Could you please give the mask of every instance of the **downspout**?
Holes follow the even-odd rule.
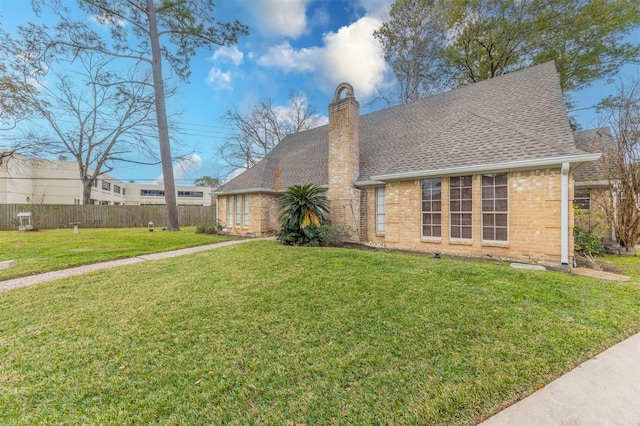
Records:
[[[564,267],[569,265],[569,177],[570,163],[562,163],[561,174],[561,263]]]
[[[611,230],[611,239],[612,241],[617,243],[615,228],[615,222],[617,222],[617,214],[618,216],[617,207],[617,183],[615,183],[612,188],[612,192],[613,212],[613,221],[610,226]]]

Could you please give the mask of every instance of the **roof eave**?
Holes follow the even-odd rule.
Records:
[[[508,162],[439,169],[389,174],[372,176],[371,181],[392,181],[425,178],[436,176],[440,176],[470,174],[482,172],[501,172],[518,169],[533,169],[543,167],[551,167],[556,166],[560,167],[564,163],[577,163],[579,164],[591,162],[598,160],[603,155],[599,153],[593,154],[578,154],[559,157],[543,158]]]
[[[358,187],[362,187],[377,186],[384,185],[384,182],[379,180],[363,180],[365,181],[360,181],[354,182],[354,186]]]
[[[269,188],[247,188],[249,189],[244,189],[225,191],[215,191],[211,194],[218,196],[219,195],[232,195],[252,193],[264,193],[279,194],[283,193],[286,189],[277,190]]]
[[[211,194],[214,195],[232,195],[252,193],[283,194],[288,188],[284,188],[277,190],[270,188],[247,188],[249,189],[244,189],[225,191],[216,191]],[[328,189],[328,185],[316,185],[319,187],[324,189]]]

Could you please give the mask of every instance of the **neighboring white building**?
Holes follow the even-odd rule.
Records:
[[[28,197],[33,203],[52,204],[82,204],[82,185],[78,177],[77,163],[71,161],[35,159],[21,157],[4,162],[0,166],[0,204],[25,204]],[[94,183],[91,195],[91,204],[118,205],[164,204],[164,186],[152,183],[147,184],[127,183],[118,180],[107,175],[101,175]],[[207,187],[187,186],[176,186],[178,205],[192,205],[211,206],[211,188]]]

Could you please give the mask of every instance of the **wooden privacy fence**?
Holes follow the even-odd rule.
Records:
[[[73,223],[79,223],[80,227],[93,228],[110,228],[147,227],[149,222],[153,222],[155,227],[165,226],[165,205],[143,205],[139,206],[123,205],[59,205],[55,204],[37,205],[0,204],[0,230],[18,230],[17,216],[19,212],[32,212],[32,225],[40,229],[48,229],[64,227],[68,227]],[[180,226],[194,226],[204,221],[216,220],[216,206],[178,206],[179,222]]]

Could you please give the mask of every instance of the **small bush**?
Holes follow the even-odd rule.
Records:
[[[222,229],[221,225],[218,221],[208,220],[209,221],[204,221],[198,224],[196,227],[195,233],[216,234]]]
[[[327,224],[323,224],[318,230],[320,241],[322,245],[331,246],[337,246],[341,245],[351,237],[355,232],[353,229],[343,224],[333,225]]]
[[[289,245],[298,245],[316,247],[320,245],[319,228],[312,225],[301,229],[282,228],[276,233],[276,237],[282,244]]]
[[[577,252],[587,255],[599,255],[604,253],[605,249],[604,245],[600,238],[594,235],[592,231],[578,226],[574,226],[574,247]]]

